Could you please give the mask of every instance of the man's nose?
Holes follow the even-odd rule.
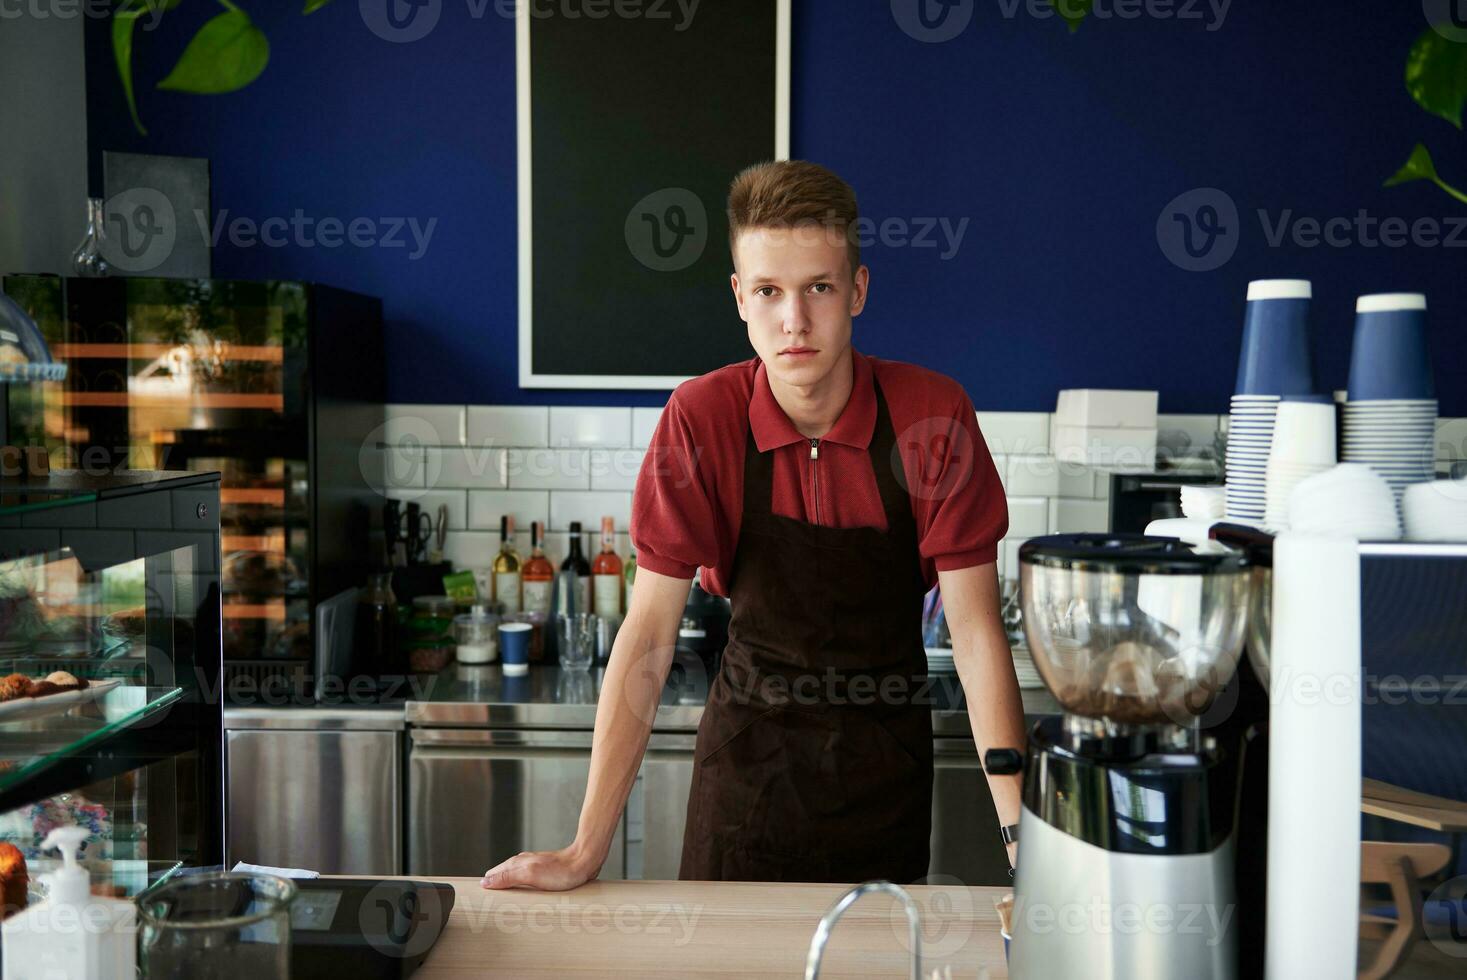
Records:
[[[797,336],[808,332],[810,325],[808,313],[802,297],[796,296],[790,299],[785,319],[784,327],[786,333]]]

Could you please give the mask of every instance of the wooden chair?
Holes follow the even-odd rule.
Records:
[[[1467,803],[1403,789],[1377,780],[1365,779],[1362,794],[1362,812],[1454,836],[1454,847],[1439,844],[1362,842],[1361,884],[1388,884],[1398,914],[1395,918],[1365,914],[1361,918],[1360,938],[1380,940],[1382,944],[1369,964],[1363,964],[1357,973],[1359,980],[1383,980],[1397,970],[1408,956],[1412,945],[1424,936],[1422,881],[1457,863],[1456,836],[1467,832]]]

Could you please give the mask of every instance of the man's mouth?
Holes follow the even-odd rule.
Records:
[[[784,349],[780,353],[781,356],[806,356],[818,353],[818,349],[797,346]]]

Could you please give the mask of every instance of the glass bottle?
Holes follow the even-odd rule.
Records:
[[[397,600],[391,589],[391,572],[374,572],[369,576],[368,585],[359,598],[354,636],[354,643],[358,656],[356,672],[361,675],[380,677],[386,674],[402,673],[398,637],[398,619]]]
[[[624,565],[623,577],[624,585],[624,609],[629,612],[632,602],[632,591],[637,568],[637,561],[634,547],[629,546],[629,553]]]
[[[100,198],[88,198],[88,219],[86,235],[72,254],[72,267],[75,274],[81,277],[103,277],[109,274],[110,268],[103,255],[102,244],[106,236],[105,230],[104,201]]]
[[[493,579],[494,599],[500,603],[505,614],[518,613],[521,609],[521,562],[514,545],[514,518],[510,515],[503,515],[501,519],[501,548],[493,563]]]
[[[594,604],[594,612],[599,617],[610,620],[620,619],[622,612],[623,569],[621,560],[615,550],[615,532],[613,516],[603,516],[601,531],[601,548],[592,565]]]
[[[567,577],[565,572],[572,572],[576,578],[576,591],[572,602],[570,595],[562,599],[562,608],[556,611],[562,614],[571,606],[578,612],[591,612],[591,566],[582,553],[581,537],[582,533],[581,522],[570,522],[569,553],[560,566],[563,582]]]
[[[552,591],[555,574],[555,568],[543,551],[544,522],[536,521],[532,523],[532,554],[524,564],[522,571],[522,594],[524,611],[537,612],[548,616],[550,612]]]

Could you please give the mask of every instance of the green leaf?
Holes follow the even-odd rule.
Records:
[[[1446,120],[1461,130],[1464,103],[1467,103],[1467,43],[1459,43],[1445,37],[1433,29],[1428,29],[1414,44],[1408,56],[1405,74],[1406,87],[1414,100],[1425,110]]]
[[[1094,0],[1049,0],[1050,4],[1059,14],[1068,26],[1070,33],[1075,33],[1092,8]]]
[[[112,27],[112,42],[115,61],[121,81],[126,102],[134,124],[139,133],[146,135],[147,131],[141,122],[135,99],[132,72],[132,55],[133,33],[136,22],[136,16],[129,16],[120,10],[114,17]]]
[[[1462,203],[1467,204],[1467,194],[1443,181],[1437,172],[1433,159],[1424,144],[1417,143],[1407,162],[1400,170],[1386,181],[1384,186],[1390,187],[1419,180],[1428,180],[1435,184],[1445,192]]]
[[[146,136],[147,131],[141,122],[135,99],[132,65],[133,35],[136,21],[145,14],[158,15],[167,10],[176,7],[179,0],[126,0],[113,17],[112,40],[114,57],[130,114],[137,130]]]
[[[303,15],[308,15],[326,6],[332,0],[305,0]]]
[[[243,11],[233,8],[207,21],[190,42],[169,75],[158,84],[158,88],[200,94],[219,94],[235,91],[251,83],[261,74],[269,60],[269,42]]]

